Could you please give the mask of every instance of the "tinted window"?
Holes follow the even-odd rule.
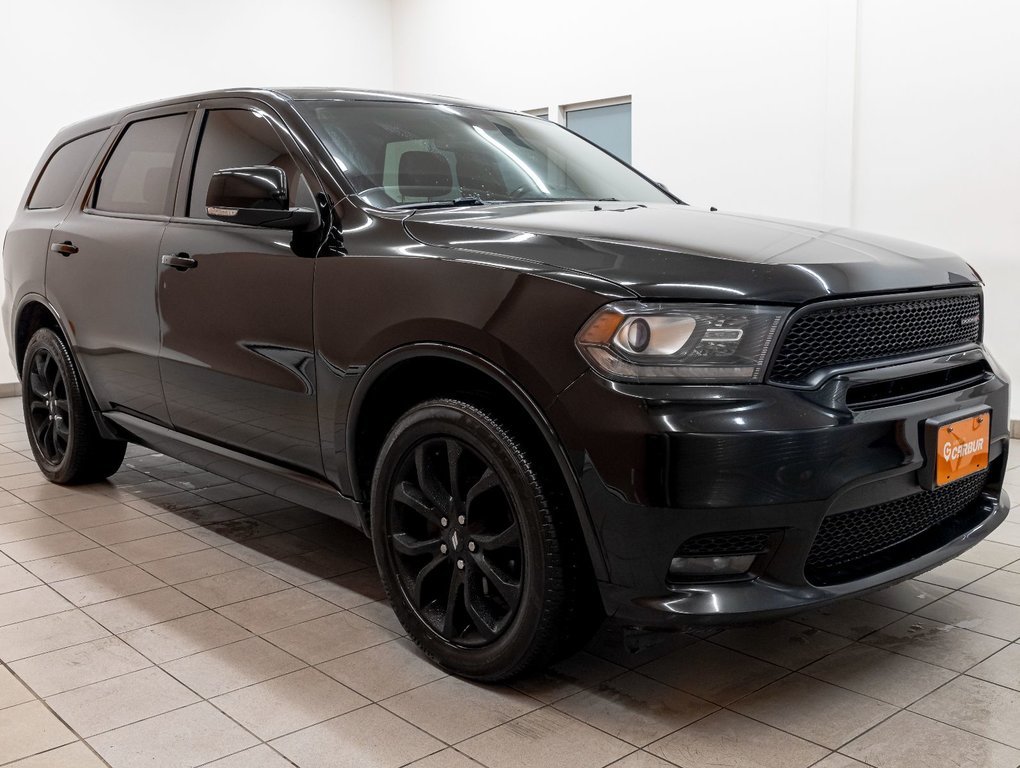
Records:
[[[98,150],[106,138],[108,131],[103,130],[76,139],[63,145],[48,160],[32,194],[28,205],[29,209],[59,208],[65,203],[89,164],[93,161]]]
[[[631,103],[572,110],[566,113],[566,126],[626,162],[631,162]]]
[[[187,115],[175,115],[139,121],[131,124],[122,136],[104,169],[97,184],[94,207],[104,211],[143,214],[169,214],[173,197],[170,184],[177,155],[187,122]]]
[[[268,119],[252,111],[231,109],[227,110],[214,110],[207,113],[194,168],[188,215],[195,218],[208,218],[206,210],[206,197],[211,177],[217,171],[229,168],[269,165],[281,168],[286,173],[291,207],[301,206],[312,207],[311,194],[297,163]]]

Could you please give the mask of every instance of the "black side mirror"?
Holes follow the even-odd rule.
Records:
[[[206,198],[207,213],[210,218],[225,222],[278,229],[307,230],[318,221],[317,212],[307,208],[289,208],[286,173],[276,166],[253,166],[247,167],[223,169],[216,172],[211,177]]]

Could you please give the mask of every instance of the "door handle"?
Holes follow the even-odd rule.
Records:
[[[78,252],[79,248],[69,241],[65,241],[61,243],[55,243],[50,246],[50,250],[53,252],[58,253],[66,257]]]
[[[186,253],[181,253],[177,254],[162,254],[161,261],[163,265],[169,266],[179,271],[184,271],[198,266],[198,262]]]

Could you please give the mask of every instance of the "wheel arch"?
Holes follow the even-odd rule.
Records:
[[[561,491],[574,509],[596,578],[604,581],[608,574],[578,480],[555,429],[536,402],[505,370],[489,360],[465,349],[440,343],[414,343],[391,351],[370,365],[362,375],[351,400],[346,435],[346,449],[353,492],[366,510],[369,504],[369,491],[378,455],[386,436],[398,418],[416,404],[437,396],[458,397],[474,404],[490,408],[518,431],[526,446],[540,452],[547,469],[555,471],[555,480],[562,483]],[[414,387],[406,387],[406,381],[415,381]]]

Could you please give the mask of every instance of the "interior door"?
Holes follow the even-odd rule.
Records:
[[[201,116],[189,196],[164,232],[160,255],[186,257],[190,267],[159,265],[158,298],[162,340],[160,367],[170,418],[175,428],[243,452],[318,473],[322,471],[317,420],[312,322],[313,254],[295,245],[293,232],[222,223],[207,218],[204,200],[212,172],[226,168],[273,164],[287,172],[291,206],[316,207],[308,177],[280,126],[262,112],[248,109],[211,109]]]
[[[46,293],[67,324],[79,362],[101,410],[118,410],[164,424],[169,421],[160,383],[158,357],[160,334],[155,298],[159,244],[173,206],[181,154],[186,140],[192,114],[185,112],[137,119],[126,126],[83,200],[51,234],[51,249],[47,254]]]

